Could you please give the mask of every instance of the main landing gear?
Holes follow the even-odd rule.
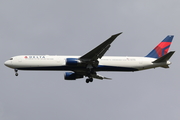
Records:
[[[18,69],[14,69],[15,73],[15,76],[18,76]]]
[[[87,78],[86,81],[86,83],[93,82],[93,78]]]

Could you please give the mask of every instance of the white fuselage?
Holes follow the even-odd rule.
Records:
[[[11,68],[21,70],[58,70],[77,71],[83,71],[87,68],[86,67],[78,66],[70,66],[66,65],[66,59],[69,58],[78,58],[81,56],[62,56],[42,55],[20,55],[22,56],[17,56],[13,57],[5,62],[5,65]],[[100,59],[98,59],[99,63],[98,68],[97,66],[96,71],[136,71],[148,69],[158,67],[162,67],[170,64],[170,62],[169,61],[161,63],[152,63],[152,62],[157,59],[154,58],[144,57],[123,57],[109,56],[105,56]]]

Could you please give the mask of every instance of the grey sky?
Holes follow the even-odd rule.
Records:
[[[92,1],[82,0],[71,1],[53,0],[32,0],[28,1],[22,0],[0,0],[0,53],[1,57],[0,62],[0,68],[1,72],[0,81],[0,120],[58,120],[56,119],[71,120],[73,119],[78,120],[133,120],[180,120],[180,97],[179,64],[179,44],[180,18],[179,14],[180,10],[180,0],[137,0],[131,1],[105,0],[90,0]],[[4,66],[4,61],[15,55],[31,54],[82,55],[84,54],[114,34],[120,32],[124,32],[114,42],[106,55],[143,56],[147,54],[163,39],[168,35],[175,35],[173,43],[170,49],[177,51],[171,59],[172,64],[169,69],[164,69],[160,68],[144,71],[131,73],[117,72],[101,72],[102,75],[112,77],[112,81],[103,80],[105,81],[95,80],[90,84],[85,84],[85,79],[81,79],[76,81],[64,81],[64,72],[20,71],[18,77],[14,77],[14,71]]]

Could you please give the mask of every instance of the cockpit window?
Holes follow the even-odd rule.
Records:
[[[13,58],[10,58],[10,60],[13,60]]]

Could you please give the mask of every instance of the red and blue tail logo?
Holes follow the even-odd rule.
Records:
[[[170,37],[170,35],[168,36],[160,43],[145,57],[159,58],[163,56],[168,53],[168,51],[172,42],[172,40],[174,36],[171,35]]]

